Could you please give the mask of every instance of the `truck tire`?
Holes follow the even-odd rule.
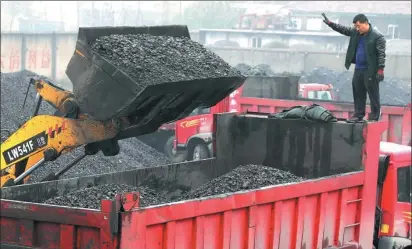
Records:
[[[192,160],[195,161],[201,160],[209,158],[209,152],[207,147],[206,144],[200,143],[193,148]]]
[[[174,148],[174,144],[175,136],[171,136],[166,142],[164,146],[164,154],[174,163],[178,163],[183,162],[187,160],[188,154],[187,150],[177,152]]]

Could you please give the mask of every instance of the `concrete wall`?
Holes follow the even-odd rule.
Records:
[[[23,34],[1,33],[1,72],[15,72],[20,70],[27,69],[46,76],[56,81],[63,86],[70,87],[70,82],[65,74],[66,67],[73,53],[77,37],[77,33],[43,34]],[[292,72],[309,71],[316,67],[327,67],[339,71],[344,71],[344,54],[333,53],[329,52],[293,52],[288,50],[260,49],[226,48],[215,48],[209,48],[215,52],[231,64],[244,63],[255,65],[263,63],[270,65],[274,71],[279,72],[287,71]],[[396,76],[402,78],[411,79],[411,54],[403,55],[387,54],[386,75],[390,77]],[[195,32],[193,36],[194,41],[198,38]]]

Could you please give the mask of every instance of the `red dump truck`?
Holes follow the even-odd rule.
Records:
[[[188,159],[193,159],[193,156],[188,157],[188,153],[184,151],[185,147],[181,142],[180,145],[179,151],[175,151],[175,139],[176,123],[174,122],[163,125],[159,128],[157,132],[150,134],[139,136],[138,138],[145,143],[168,156],[173,162],[182,162]],[[299,92],[294,94],[299,94],[299,98],[303,100],[319,100],[317,99],[333,101],[337,100],[337,96],[332,85],[328,84],[310,83],[299,84]],[[229,96],[227,100],[223,101],[211,108],[201,109],[195,109],[190,115],[189,120],[192,120],[200,115],[208,114],[209,120],[211,120],[214,113],[225,112],[229,112],[228,103],[232,100]],[[271,84],[268,80],[258,81],[248,80],[246,88],[250,85],[255,85],[259,86]],[[192,129],[188,133],[184,131],[180,132],[179,141],[189,141],[183,136],[190,136],[195,135],[196,131]],[[183,123],[187,119],[183,119],[179,126],[185,128],[199,126],[200,122],[188,123]],[[260,95],[260,91],[258,94],[254,93],[248,97],[253,97],[273,99],[278,96],[272,96]],[[262,79],[264,77],[257,77],[251,76],[250,78]],[[240,87],[241,91],[244,87]],[[191,156],[194,153],[190,153]]]
[[[380,141],[380,136],[387,126],[384,121],[364,124],[349,124],[345,122],[324,123],[301,120],[281,120],[270,118],[266,115],[225,113],[215,115],[214,150],[217,157],[204,160],[91,176],[3,188],[0,202],[1,248],[90,249],[190,249],[194,248],[211,249],[267,249],[271,248],[282,249],[366,249],[373,248],[382,249],[403,248],[411,242],[411,191],[410,187],[411,147]],[[101,209],[85,209],[35,203],[42,200],[86,187],[112,183],[118,183],[136,186],[147,186],[167,196],[176,195],[185,190],[195,189],[207,182],[232,170],[238,166],[248,164],[264,165],[289,171],[306,179],[300,182],[273,186],[216,196],[140,208],[140,196],[138,192],[120,194],[113,200],[101,200]]]
[[[354,108],[352,103],[333,101],[333,91],[318,88],[317,84],[310,84],[298,87],[298,83],[299,77],[295,76],[290,77],[252,77],[247,79],[243,86],[234,91],[231,95],[216,105],[210,108],[197,109],[188,117],[176,122],[175,134],[175,138],[169,138],[165,151],[167,151],[175,139],[173,153],[165,153],[176,162],[187,160],[198,160],[208,158],[213,156],[212,141],[213,119],[213,114],[225,112],[234,112],[241,113],[247,111],[255,112],[272,113],[280,111],[294,106],[303,105],[319,104],[330,110],[337,118],[349,118],[353,113]],[[388,121],[388,125],[387,130],[381,135],[381,140],[408,145],[411,140],[411,103],[407,106],[382,106],[382,120]],[[301,95],[304,88],[307,93]],[[371,108],[367,105],[367,114]],[[299,96],[304,96],[296,99],[299,90]]]

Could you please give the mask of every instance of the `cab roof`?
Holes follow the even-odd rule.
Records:
[[[386,142],[382,141],[381,143],[380,141],[380,151],[382,154],[390,156],[392,161],[401,162],[409,162],[410,165],[411,163],[411,152],[412,154],[411,146],[403,145],[390,142]]]
[[[313,88],[326,90],[333,89],[333,86],[330,84],[311,83],[300,83],[299,85],[300,89],[306,89],[304,88],[312,89],[313,89]]]

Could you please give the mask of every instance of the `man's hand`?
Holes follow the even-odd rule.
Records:
[[[324,18],[323,22],[327,25],[329,26],[331,23],[331,21],[326,17],[325,13],[322,13],[322,15]]]
[[[384,71],[383,69],[379,69],[376,76],[376,79],[378,83],[382,82],[384,79]]]

